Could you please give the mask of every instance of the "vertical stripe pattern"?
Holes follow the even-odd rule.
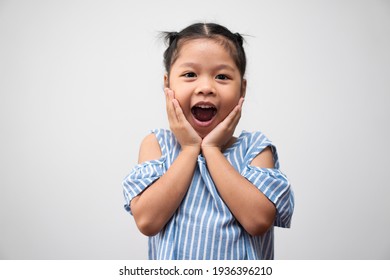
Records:
[[[180,206],[161,232],[154,236],[149,238],[149,259],[191,259],[195,260],[208,259],[274,259],[274,232],[272,227],[262,236],[251,236],[241,227],[219,195],[207,167],[205,159],[199,154],[196,168],[189,189]],[[243,131],[235,143],[224,152],[225,156],[235,169],[255,186],[274,203],[277,213],[274,226],[290,228],[294,205],[294,196],[287,178],[279,169],[278,155],[275,146],[260,132],[249,132]],[[125,209],[131,213],[130,201],[165,173],[178,155],[180,151],[180,146],[173,134],[168,130],[158,129],[153,131],[161,147],[162,155],[160,159],[146,162],[135,166],[123,182],[123,189],[125,201]],[[275,169],[261,168],[249,165],[257,155],[269,145],[272,149],[275,165]]]

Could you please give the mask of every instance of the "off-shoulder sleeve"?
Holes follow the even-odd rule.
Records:
[[[291,220],[294,208],[294,196],[289,182],[285,175],[281,171],[277,169],[260,168],[258,167],[248,165],[243,171],[242,175],[250,181],[254,185],[275,205],[277,213],[276,214],[276,218],[274,224],[275,226],[289,228],[291,224]]]
[[[276,207],[276,216],[274,224],[275,226],[289,228],[291,224],[291,221],[294,209],[294,194],[289,181],[285,175],[279,169],[280,165],[277,150],[270,140],[261,132],[247,133],[248,140],[248,150],[245,156],[244,163],[244,167],[241,174],[246,178],[262,192]],[[270,147],[273,155],[274,164],[274,168],[262,168],[250,165],[253,159],[267,147]]]
[[[132,169],[130,173],[123,181],[123,190],[125,201],[125,210],[131,213],[130,204],[131,200],[145,190],[149,186],[158,179],[166,172],[165,163],[165,157],[163,157],[158,160],[154,160],[145,162],[137,165]]]

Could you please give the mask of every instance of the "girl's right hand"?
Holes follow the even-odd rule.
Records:
[[[196,149],[200,150],[202,139],[197,133],[188,121],[185,116],[177,99],[175,100],[174,91],[168,88],[165,88],[166,102],[166,107],[170,128],[173,133],[181,146],[182,150],[189,148]]]

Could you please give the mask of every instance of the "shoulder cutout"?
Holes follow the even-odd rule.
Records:
[[[156,137],[154,133],[147,135],[143,140],[140,147],[138,163],[142,163],[147,161],[154,160],[161,158],[162,154],[160,146]]]
[[[275,168],[275,166],[273,158],[273,154],[270,146],[268,146],[255,157],[250,164],[250,165],[255,166],[261,168]]]

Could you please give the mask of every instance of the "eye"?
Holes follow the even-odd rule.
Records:
[[[226,75],[224,74],[220,74],[216,76],[216,79],[223,80],[227,80],[230,78]]]
[[[187,72],[189,73],[185,73],[183,76],[183,77],[190,78],[195,78],[196,76],[197,75],[193,72]]]

